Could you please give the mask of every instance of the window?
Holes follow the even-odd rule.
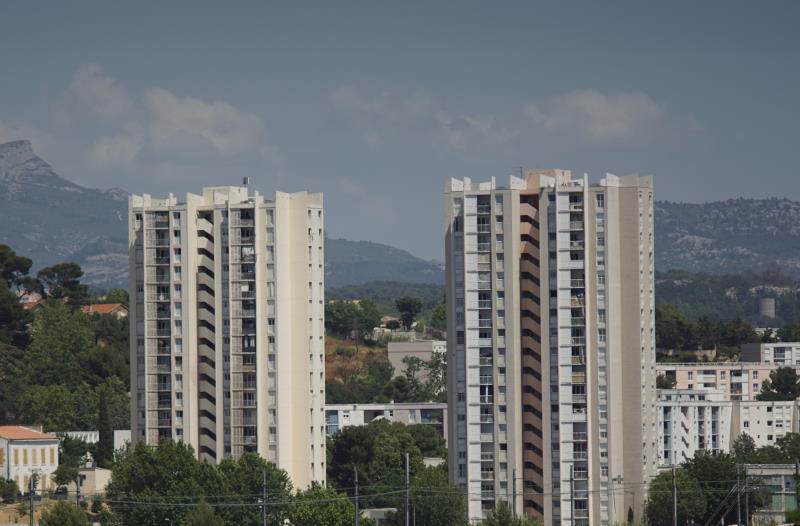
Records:
[[[603,193],[600,193],[596,194],[596,206],[599,210],[604,208],[604,195]]]

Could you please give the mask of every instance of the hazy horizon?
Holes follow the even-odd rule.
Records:
[[[0,27],[4,78],[0,100],[0,141],[31,139],[35,151],[62,176],[82,186],[154,194],[197,192],[204,185],[239,184],[243,175],[261,192],[308,190],[325,192],[329,236],[385,242],[429,260],[442,260],[442,190],[448,177],[505,178],[520,167],[570,169],[598,181],[604,172],[654,174],[657,200],[704,202],[740,197],[784,197],[800,201],[797,113],[800,82],[800,36],[794,27],[800,7],[789,1],[645,4],[618,1],[603,3],[462,2],[455,4],[346,2],[270,5],[260,2],[238,2],[224,6],[209,2],[113,4],[93,1],[73,5],[54,2],[13,2],[5,5]]]

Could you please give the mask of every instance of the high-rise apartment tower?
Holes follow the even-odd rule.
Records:
[[[287,471],[296,487],[305,488],[313,481],[325,481],[324,374],[323,203],[321,194],[277,193],[274,200],[267,200],[256,192],[250,195],[246,187],[208,187],[200,195],[188,194],[183,202],[173,196],[156,200],[147,195],[129,197],[130,302],[132,413],[132,439],[154,445],[161,439],[181,440],[193,446],[201,459],[217,462],[252,450]]]
[[[653,206],[651,177],[606,175],[597,185],[589,185],[587,178],[575,179],[565,170],[529,170],[503,187],[492,181],[476,184],[467,179],[448,181],[445,195],[448,332],[449,464],[451,480],[466,489],[470,519],[479,519],[500,500],[507,500],[517,513],[541,518],[545,524],[578,526],[624,522],[630,507],[640,519],[646,484],[655,473],[657,458],[653,273]]]

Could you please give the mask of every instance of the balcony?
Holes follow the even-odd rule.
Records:
[[[167,283],[170,281],[170,277],[169,273],[163,273],[159,274],[156,274],[152,276],[151,275],[151,280],[156,283]]]
[[[169,237],[164,236],[166,237],[161,237],[149,238],[148,240],[151,245],[156,246],[168,246],[169,244]]]
[[[492,376],[490,375],[481,375],[479,378],[479,384],[482,385],[492,385]]]
[[[578,231],[583,230],[583,222],[581,221],[571,221],[569,224],[569,229],[574,231]]]
[[[494,453],[492,452],[481,452],[481,461],[491,462],[494,461]]]
[[[574,469],[573,472],[573,476],[574,480],[578,481],[581,480],[588,480],[588,470],[584,469]]]
[[[166,257],[154,257],[153,260],[156,265],[167,265],[170,263],[170,259],[167,255]]]
[[[577,394],[573,393],[572,396],[572,402],[575,403],[586,403],[587,399],[587,395],[585,394]]]
[[[479,400],[480,404],[493,404],[493,395],[480,395]]]
[[[480,290],[491,290],[491,280],[487,281],[478,281],[477,284],[477,289]]]
[[[490,319],[480,319],[479,318],[478,323],[479,328],[491,328],[492,326],[492,320]]]
[[[491,309],[492,307],[492,301],[490,300],[479,300],[478,303],[478,308],[481,309]]]
[[[490,252],[491,250],[491,243],[478,243],[477,246],[477,251],[480,252]]]
[[[492,433],[481,433],[480,436],[480,441],[483,442],[493,442],[494,438]]]
[[[480,233],[489,233],[491,230],[491,225],[487,224],[477,224],[477,232]]]
[[[479,365],[484,366],[492,366],[493,362],[493,361],[492,357],[480,357],[479,360]]]
[[[168,311],[158,310],[155,317],[159,319],[163,319],[170,318],[170,312]]]
[[[582,336],[575,336],[568,339],[566,340],[572,345],[581,345],[581,346],[586,344],[586,338]]]
[[[167,219],[163,219],[159,220],[154,221],[154,227],[157,228],[169,228],[169,220]]]
[[[585,432],[573,432],[573,441],[580,442],[584,442],[588,440],[588,434]]]
[[[585,318],[583,317],[572,317],[570,320],[570,324],[573,326],[581,326],[585,325]]]
[[[587,460],[588,458],[588,451],[573,451],[573,456],[572,454],[573,459],[578,460]]]
[[[256,276],[255,277],[255,272],[242,272],[240,276],[241,281],[242,280],[255,280]]]
[[[481,480],[494,480],[494,471],[481,471]]]
[[[585,288],[585,280],[581,279],[571,279],[570,282],[570,287],[573,288]]]
[[[490,214],[491,212],[491,205],[478,205],[477,208],[477,213],[480,214]]]
[[[583,209],[583,203],[581,202],[570,202],[569,205],[569,210],[572,211],[582,211]]]
[[[587,509],[576,509],[575,508],[574,513],[575,518],[588,518],[589,516],[589,510]]]
[[[169,337],[171,333],[170,329],[168,328],[160,328],[155,330],[155,332],[156,336],[163,337]]]
[[[584,248],[584,241],[580,240],[572,240],[569,242],[569,246],[570,250],[583,250]]]
[[[171,419],[159,419],[157,425],[159,427],[171,427],[172,423]]]

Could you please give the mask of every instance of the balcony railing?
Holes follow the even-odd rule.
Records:
[[[588,459],[588,451],[573,451],[573,459],[580,460],[584,460]]]
[[[482,404],[492,404],[493,402],[493,395],[481,395],[479,398],[479,402]]]
[[[587,441],[589,435],[585,432],[573,432],[573,440],[576,441]]]
[[[478,242],[477,247],[478,252],[490,252],[491,250],[491,243],[479,243]]]
[[[491,309],[492,307],[492,301],[490,300],[479,300],[478,303],[478,308],[483,309]]]
[[[479,378],[479,384],[482,385],[491,385],[492,383],[492,376],[488,375],[481,375]]]
[[[491,328],[492,326],[492,320],[490,319],[479,319],[478,322],[478,326],[481,328]]]
[[[480,214],[490,214],[491,212],[491,205],[478,205],[477,208],[477,213]]]
[[[478,281],[477,284],[477,289],[480,290],[491,290],[491,281]]]
[[[583,230],[583,222],[579,221],[573,221],[569,223],[569,229],[572,230]]]
[[[481,415],[480,416],[480,423],[484,424],[489,424],[494,422],[494,420],[493,415],[489,414],[483,414]]]
[[[573,288],[584,288],[585,286],[585,281],[582,279],[571,279],[570,282],[570,287]]]

